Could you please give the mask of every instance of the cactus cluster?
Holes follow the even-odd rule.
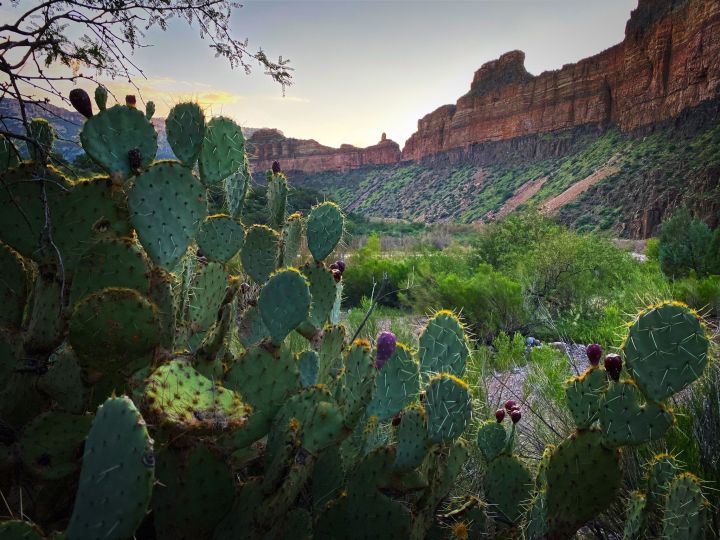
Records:
[[[569,383],[567,396],[577,429],[559,446],[547,449],[536,477],[513,451],[521,409],[511,401],[477,432],[476,445],[484,459],[483,500],[471,495],[450,509],[444,504],[469,457],[474,394],[464,377],[470,349],[464,327],[454,314],[444,310],[430,316],[415,348],[384,331],[375,343],[349,340],[339,318],[344,261],[327,262],[343,237],[344,216],[335,203],[321,202],[306,216],[287,213],[288,181],[277,163],[268,174],[268,225],[244,226],[241,210],[251,181],[242,130],[230,118],[207,120],[196,103],[178,103],[167,117],[168,140],[178,160],[156,161],[157,136],[150,122],[155,106],[139,112],[131,95],[124,105],[107,106],[107,91],[97,88],[95,115],[87,95],[76,91],[70,100],[87,118],[80,138],[87,153],[107,175],[73,183],[45,162],[53,137],[48,124],[33,122],[34,161],[22,163],[9,139],[0,145],[0,260],[4,272],[0,285],[0,472],[0,487],[10,508],[24,496],[24,512],[35,524],[14,520],[0,523],[0,537],[126,540],[130,538],[215,539],[315,538],[319,539],[476,538],[486,536],[492,524],[512,531],[524,528],[530,538],[566,538],[615,499],[620,477],[618,446],[642,443],[662,435],[672,421],[672,412],[661,401],[686,387],[705,368],[707,340],[697,316],[681,306],[665,303],[640,314],[630,330],[623,352],[631,379],[619,380],[620,368],[595,367]],[[628,505],[628,535],[644,530],[649,516],[662,514],[663,535],[691,539],[703,528],[705,505],[700,482],[658,460],[645,494],[634,494]]]

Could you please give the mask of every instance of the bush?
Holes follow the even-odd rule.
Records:
[[[699,276],[706,275],[708,258],[708,249],[713,239],[713,234],[707,225],[699,219],[692,217],[687,209],[680,209],[667,221],[662,225],[659,240],[658,257],[662,271],[669,277],[675,279],[688,276],[692,270]]]
[[[519,333],[514,333],[512,339],[502,330],[497,337],[493,340],[493,346],[495,349],[495,354],[491,360],[495,368],[500,371],[507,371],[516,366],[524,365],[526,361],[525,352],[525,338]]]
[[[703,312],[707,316],[716,318],[720,317],[720,274],[699,279],[693,276],[679,281],[675,283],[675,297],[683,301],[693,308]]]

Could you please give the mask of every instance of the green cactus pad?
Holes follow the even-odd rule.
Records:
[[[238,328],[238,338],[243,347],[248,348],[264,339],[269,335],[269,331],[265,326],[262,319],[258,305],[250,305],[243,313]]]
[[[666,496],[671,482],[682,469],[680,464],[676,458],[669,454],[660,454],[653,457],[647,467],[648,472],[647,485],[647,503],[649,508],[654,509],[659,507],[663,502]]]
[[[449,442],[454,440],[462,434],[470,421],[471,413],[471,405],[469,388],[465,382],[452,375],[445,373],[441,373],[430,380],[426,390],[424,405],[427,414],[428,434],[431,441],[438,443]]]
[[[188,307],[188,319],[192,333],[200,333],[206,331],[216,321],[219,308],[224,298],[228,282],[228,276],[222,264],[211,262],[204,266],[200,266],[192,282],[190,294],[190,301]]]
[[[12,168],[17,167],[20,163],[20,155],[18,150],[13,142],[9,138],[4,135],[0,135],[0,174]]]
[[[444,445],[434,447],[432,453],[428,455],[431,465],[428,471],[429,481],[429,487],[418,502],[418,506],[426,513],[435,514],[440,503],[454,486],[459,475],[470,454],[466,443],[461,439],[448,447]]]
[[[229,216],[222,214],[207,217],[201,226],[197,236],[197,240],[198,246],[206,257],[211,260],[224,263],[228,261],[241,249],[245,239],[245,232],[242,226],[236,221]]]
[[[128,236],[132,234],[126,211],[123,207],[122,194],[115,193],[111,183],[104,176],[75,183],[71,191],[60,192],[50,200],[50,208],[53,225],[53,239],[62,257],[65,270],[73,273],[78,260],[87,248],[91,246],[99,236],[106,235]]]
[[[533,486],[533,479],[529,471],[517,458],[507,455],[502,455],[490,461],[486,472],[484,485],[486,498],[492,509],[501,514],[509,523],[517,524],[522,516],[524,510],[530,499]]]
[[[85,152],[105,170],[111,175],[126,178],[130,177],[133,173],[128,156],[129,152],[135,150],[139,151],[140,157],[140,168],[147,168],[154,159],[158,150],[157,135],[152,125],[141,111],[126,106],[116,105],[108,109],[102,110],[96,115],[86,121],[80,134],[81,143]]]
[[[80,540],[94,540],[101,538],[112,540],[125,540],[131,538],[145,516],[151,496],[154,479],[154,458],[152,442],[142,417],[128,397],[110,398],[98,409],[85,445],[82,467],[74,508],[67,531],[68,538]]]
[[[159,342],[159,326],[156,308],[135,290],[119,288],[108,288],[87,296],[75,305],[69,324],[69,340],[83,367],[106,373],[113,373],[117,368],[152,352]]]
[[[245,141],[241,128],[231,119],[224,117],[215,117],[208,122],[205,132],[205,136],[199,158],[199,168],[202,181],[207,185],[216,184],[243,168],[246,159],[245,152]]]
[[[608,379],[605,371],[597,367],[590,367],[581,375],[573,378],[567,381],[565,391],[567,399],[568,407],[577,427],[582,428],[588,428],[598,418],[599,408],[604,394],[608,387]]]
[[[334,304],[336,296],[336,283],[332,273],[321,263],[312,262],[305,265],[300,269],[308,281],[312,298],[312,304],[308,318],[308,322],[316,328],[322,328],[327,321]]]
[[[626,506],[625,521],[623,532],[623,540],[635,540],[641,537],[641,534],[644,527],[646,502],[646,496],[638,491],[634,491],[629,494]]]
[[[137,231],[140,241],[150,257],[155,263],[168,269],[172,269],[184,255],[206,215],[205,191],[202,185],[188,169],[176,162],[158,162],[136,178],[128,197],[128,202],[132,224]]]
[[[251,175],[249,169],[249,164],[246,158],[242,168],[232,174],[224,180],[225,199],[228,213],[235,219],[240,219],[251,180]]]
[[[438,373],[449,373],[458,377],[463,376],[469,351],[464,332],[459,320],[452,312],[442,311],[436,314],[428,321],[427,325],[419,337],[420,372],[426,375]]]
[[[378,373],[375,382],[372,399],[367,409],[367,415],[377,416],[380,421],[388,420],[397,414],[405,407],[417,399],[419,392],[419,374],[418,365],[409,349],[403,343],[398,343],[391,357],[387,360]]]
[[[287,179],[283,173],[274,174],[268,171],[267,182],[267,205],[269,217],[268,222],[271,227],[277,230],[281,229],[285,221],[286,206],[288,191],[288,186]]]
[[[613,383],[607,391],[601,404],[599,418],[605,444],[615,447],[642,444],[662,437],[673,423],[673,416],[663,405],[649,401],[641,405],[642,395],[635,385],[627,380],[617,383]]]
[[[102,111],[106,110],[107,106],[108,91],[105,87],[101,86],[97,86],[94,93],[94,98],[99,110]]]
[[[24,429],[20,442],[20,457],[25,468],[38,478],[45,480],[55,480],[63,478],[72,474],[80,469],[80,458],[83,444],[92,424],[93,416],[85,416],[59,412],[48,412],[37,417]]]
[[[275,272],[262,289],[258,300],[258,304],[263,321],[272,338],[276,343],[280,342],[302,322],[307,318],[311,301],[310,290],[304,276],[295,269],[287,269]]]
[[[280,518],[280,519],[267,534],[266,540],[284,540],[290,538],[298,540],[311,540],[312,536],[312,518],[308,511],[302,508],[294,508]]]
[[[30,121],[29,128],[30,132],[28,137],[35,142],[26,141],[27,150],[31,160],[36,162],[47,158],[52,151],[53,144],[55,139],[55,132],[53,127],[45,118],[35,118]]]
[[[70,184],[65,177],[51,167],[38,171],[32,163],[22,163],[17,167],[6,172],[0,176],[0,234],[0,239],[23,256],[41,262],[46,254],[41,248],[40,239],[45,226],[45,209],[43,203],[43,184],[47,197],[50,201],[60,193],[70,188]]]
[[[150,288],[148,292],[148,298],[157,308],[161,332],[159,338],[160,342],[160,346],[168,350],[172,350],[176,326],[175,309],[175,301],[172,288],[175,279],[173,275],[166,272],[158,267],[154,267],[150,274]]]
[[[477,444],[485,460],[489,462],[497,458],[506,451],[508,444],[508,434],[503,424],[491,420],[483,423],[478,430],[477,439]]]
[[[318,383],[327,384],[334,378],[336,369],[341,368],[341,363],[340,356],[345,344],[346,335],[345,328],[341,324],[325,328],[323,335],[323,340],[319,350],[319,366]]]
[[[707,537],[705,533],[708,504],[703,495],[700,480],[690,473],[683,473],[675,478],[670,485],[664,508],[662,537],[675,540],[701,540]]]
[[[612,503],[621,484],[622,476],[619,464],[619,452],[602,446],[602,434],[598,429],[574,432],[556,448],[550,459],[546,473],[547,477],[547,511],[549,534],[551,538],[569,538],[584,524],[602,512]]]
[[[330,255],[340,241],[342,237],[344,225],[344,218],[340,209],[335,203],[330,202],[326,202],[318,205],[313,208],[308,218],[306,229],[308,247],[313,257],[317,261],[321,261]]]
[[[178,103],[170,111],[165,122],[168,142],[177,158],[190,168],[194,166],[201,149],[205,134],[205,120],[203,112],[199,105],[193,102]]]
[[[265,458],[268,465],[272,462],[276,455],[283,445],[287,426],[292,422],[297,424],[300,440],[303,448],[314,455],[341,439],[343,430],[342,413],[327,389],[319,385],[308,389],[302,390],[287,400],[276,414],[271,431],[268,436],[267,448]]]
[[[701,375],[707,363],[708,339],[701,321],[697,315],[686,307],[675,303],[667,302],[653,307],[641,313],[629,329],[623,348],[628,369],[644,394],[650,399],[657,401],[663,400],[685,388]]]
[[[43,273],[37,276],[33,290],[32,302],[29,321],[25,336],[25,347],[26,351],[45,352],[50,352],[61,342],[65,324],[62,315],[63,308],[62,303],[62,281],[57,275]]]
[[[374,386],[374,380],[377,374],[371,355],[371,350],[369,344],[362,340],[357,340],[351,346],[346,357],[342,374],[337,382],[336,398],[342,409],[346,427],[350,429],[360,420],[370,400]]]
[[[6,521],[0,522],[0,538],[3,540],[43,540],[46,538],[41,532],[39,528],[31,523],[17,520],[10,520]]]
[[[187,361],[180,359],[161,366],[154,371],[147,380],[144,399],[147,413],[158,422],[180,431],[211,432],[242,427],[247,421],[251,408],[244,404],[236,393],[215,383],[198,373]]]
[[[547,519],[546,496],[545,491],[537,491],[532,495],[527,512],[525,531],[525,537],[528,540],[545,540],[547,537]]]
[[[13,327],[17,328],[21,325],[25,306],[28,300],[30,281],[29,269],[19,254],[8,246],[0,242],[0,268],[2,268],[2,277],[0,281],[0,326]]]
[[[149,100],[146,104],[145,111],[145,117],[150,121],[153,117],[155,113],[156,108],[154,102],[150,101]]]
[[[81,368],[76,355],[70,346],[63,343],[57,350],[53,352],[48,361],[48,369],[38,380],[37,387],[52,398],[61,409],[73,413],[83,413],[87,391],[83,385]]]
[[[410,470],[420,466],[424,460],[427,453],[428,447],[426,417],[424,408],[419,405],[412,405],[403,410],[400,423],[397,429],[397,446],[395,467],[400,470]]]
[[[301,214],[295,213],[288,217],[282,232],[283,260],[284,265],[289,266],[294,266],[299,258],[302,244],[303,220]]]
[[[266,435],[279,408],[288,398],[299,390],[297,365],[292,354],[284,348],[276,357],[261,346],[255,346],[246,351],[244,355],[232,364],[224,380],[225,387],[239,393],[252,408],[252,414],[244,430],[253,434],[244,434],[236,432],[238,436],[254,440]]]
[[[215,528],[232,507],[234,492],[232,471],[205,444],[198,443],[185,452],[169,449],[158,454],[157,475],[159,483],[155,488],[152,503],[157,540],[195,540],[211,538]]]
[[[89,247],[79,259],[76,267],[77,271],[72,283],[69,302],[71,306],[88,295],[109,287],[120,287],[133,289],[144,295],[148,293],[150,284],[149,279],[150,265],[141,247],[130,238],[107,238],[99,241]]]
[[[298,358],[298,366],[300,381],[301,385],[306,388],[314,385],[318,382],[319,366],[319,354],[315,351],[303,351]]]
[[[215,529],[212,540],[258,540],[254,515],[257,508],[262,505],[264,499],[261,485],[263,481],[263,477],[251,477],[240,485],[231,509],[219,523]]]
[[[313,509],[317,511],[323,508],[326,504],[340,495],[344,488],[344,484],[345,476],[339,447],[335,446],[331,446],[322,452],[317,459],[313,475],[311,486],[313,501]]]
[[[268,227],[261,225],[253,225],[246,232],[245,243],[241,252],[241,260],[244,270],[253,280],[259,284],[264,283],[276,268],[278,263],[278,245],[279,237],[277,233]]]

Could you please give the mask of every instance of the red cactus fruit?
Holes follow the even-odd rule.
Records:
[[[277,174],[281,172],[281,170],[280,165],[278,161],[273,161],[272,166],[272,170],[273,174]]]
[[[69,99],[72,106],[81,114],[86,118],[90,118],[93,116],[91,99],[85,90],[78,88],[71,90],[69,95]]]
[[[604,363],[604,367],[611,379],[615,381],[615,382],[619,381],[620,374],[622,369],[622,360],[619,354],[608,354],[605,358]]]
[[[517,402],[513,400],[507,400],[504,405],[504,408],[509,412],[514,408],[518,407],[517,406]]]
[[[495,415],[497,422],[500,423],[504,420],[506,414],[504,409],[501,408],[496,410]]]
[[[520,420],[522,416],[521,413],[520,409],[513,409],[510,415],[513,424],[517,424]]]
[[[587,346],[586,353],[590,363],[594,366],[598,365],[602,356],[602,347],[598,344],[592,344]]]
[[[126,95],[125,99],[126,105],[127,106],[131,108],[136,108],[136,97],[133,95]]]

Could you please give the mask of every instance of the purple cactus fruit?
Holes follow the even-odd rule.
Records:
[[[402,413],[399,413],[399,414],[393,417],[392,420],[392,426],[396,427],[400,425],[402,416]]]
[[[504,409],[501,408],[496,410],[495,415],[497,422],[500,423],[504,420],[506,414]]]
[[[337,269],[332,269],[331,271],[336,282],[340,282],[340,281],[342,277],[342,273]]]
[[[619,381],[620,374],[622,369],[622,360],[619,354],[608,354],[605,358],[604,362],[604,366],[606,371],[612,380],[616,382]]]
[[[602,356],[602,347],[598,344],[592,344],[587,346],[586,351],[587,356],[589,361],[591,365],[595,366],[599,365],[600,360]]]
[[[340,272],[341,274],[345,272],[344,271],[346,267],[346,263],[342,260],[337,260],[334,264]]]
[[[520,420],[522,416],[520,409],[513,409],[510,415],[513,424],[517,424]]]
[[[504,405],[504,408],[509,412],[511,412],[513,408],[515,408],[518,406],[517,405],[516,401],[512,400],[507,400]]]
[[[281,170],[280,165],[278,161],[273,161],[272,166],[272,170],[273,174],[277,174],[281,172]]]
[[[125,99],[126,105],[127,106],[131,108],[136,108],[136,97],[133,95],[126,95]]]
[[[392,355],[396,347],[396,337],[392,332],[384,331],[379,334],[376,343],[376,352],[377,350],[375,366],[377,369],[381,369],[385,363]]]
[[[69,99],[72,106],[81,114],[86,118],[90,118],[93,116],[92,107],[92,103],[89,96],[85,90],[78,88],[71,90],[69,95]]]
[[[141,164],[141,156],[140,152],[138,148],[135,148],[128,151],[128,158],[130,167],[132,171],[136,171],[140,168]]]

